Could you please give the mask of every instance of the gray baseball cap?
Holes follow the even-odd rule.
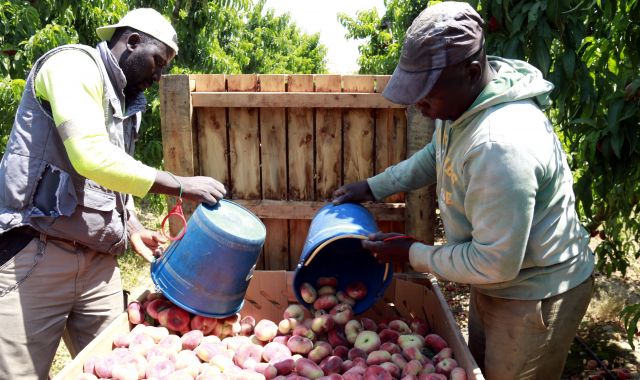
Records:
[[[466,2],[445,1],[429,7],[422,11],[413,22],[406,33],[399,62],[393,74],[382,95],[390,101],[398,104],[411,105],[428,95],[445,67],[457,64],[480,50],[484,43],[483,30],[484,22],[478,13]]]

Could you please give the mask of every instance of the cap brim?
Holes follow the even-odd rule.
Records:
[[[406,71],[397,66],[382,94],[388,100],[396,104],[411,105],[416,103],[423,98],[430,92],[440,75],[442,69],[436,69],[418,72],[412,72]]]
[[[99,27],[95,30],[99,38],[104,41],[109,41],[113,35],[117,26],[115,25],[109,25],[107,26]]]

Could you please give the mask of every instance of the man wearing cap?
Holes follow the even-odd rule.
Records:
[[[366,180],[345,185],[334,192],[334,203],[380,200],[395,192],[410,191],[436,182],[438,202],[447,242],[443,245],[432,246],[410,238],[383,240],[396,234],[379,233],[362,243],[381,261],[409,262],[416,271],[433,273],[441,278],[471,285],[469,324],[469,347],[487,379],[559,379],[573,338],[589,303],[593,287],[594,256],[588,246],[589,236],[575,213],[572,176],[562,146],[542,109],[549,105],[549,94],[553,88],[535,67],[521,61],[487,56],[484,50],[483,21],[472,7],[463,2],[443,2],[426,9],[417,17],[407,31],[399,63],[382,95],[392,102],[415,106],[426,116],[437,120],[432,141],[409,158]]]
[[[210,177],[179,177],[147,166],[132,157],[142,114],[147,104],[143,91],[159,80],[162,72],[178,52],[176,31],[164,17],[153,9],[136,9],[124,16],[117,24],[96,29],[102,41],[94,48],[82,45],[69,45],[58,47],[44,54],[31,69],[0,168],[0,326],[0,379],[45,379],[63,333],[71,353],[75,355],[123,310],[123,296],[116,256],[124,252],[130,243],[133,249],[148,260],[159,253],[165,240],[159,233],[146,230],[135,216],[131,195],[143,196],[149,192],[181,196],[199,202],[215,203],[225,195],[225,187]]]

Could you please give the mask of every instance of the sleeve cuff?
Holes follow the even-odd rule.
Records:
[[[431,272],[429,264],[428,259],[432,253],[431,251],[434,247],[418,242],[416,242],[411,245],[409,252],[409,257],[410,263],[413,269],[418,272]]]
[[[367,182],[375,199],[376,200],[380,200],[397,192],[392,188],[391,183],[392,182],[388,173],[385,171],[375,176],[368,178]]]

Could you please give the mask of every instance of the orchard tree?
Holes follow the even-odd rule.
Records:
[[[597,247],[598,268],[608,274],[618,271],[624,275],[631,259],[639,259],[640,253],[640,2],[633,0],[612,1],[604,0],[540,0],[532,1],[482,0],[468,2],[476,7],[486,22],[486,47],[489,54],[526,60],[538,67],[555,86],[552,96],[553,106],[548,112],[565,146],[574,175],[577,211],[592,237],[597,236],[603,241]],[[422,0],[388,0],[385,14],[380,17],[374,9],[360,11],[355,18],[340,14],[339,20],[347,30],[347,37],[365,40],[360,47],[360,73],[391,74],[398,60],[405,32],[412,21],[430,2]],[[630,342],[640,317],[640,305],[630,305],[622,311]]]

